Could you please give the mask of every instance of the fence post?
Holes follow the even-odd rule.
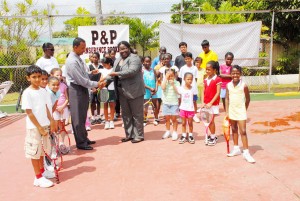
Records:
[[[52,34],[51,19],[51,5],[49,4],[47,4],[48,16],[49,31],[49,37],[51,43],[52,41]]]
[[[180,8],[181,16],[181,24],[180,22],[181,30],[181,41],[180,42],[184,41],[183,40],[183,15],[184,7],[183,6],[184,0],[181,0],[181,10]]]
[[[272,11],[272,17],[271,32],[270,50],[270,55],[269,59],[270,57],[269,66],[269,76],[268,89],[269,94],[271,90],[271,82],[272,68],[273,52],[273,41],[274,25],[275,11]]]

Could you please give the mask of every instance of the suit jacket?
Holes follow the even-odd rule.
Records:
[[[134,99],[141,96],[145,94],[145,90],[142,72],[142,66],[141,61],[138,55],[134,54],[131,53],[123,62],[122,66],[120,66],[119,76],[113,78],[115,87],[115,90],[117,98],[120,94],[118,93],[122,93],[122,95],[129,99]],[[117,66],[122,58],[120,56],[119,58],[115,60],[113,70],[114,73],[115,71]],[[108,77],[107,77],[108,80],[112,78]]]

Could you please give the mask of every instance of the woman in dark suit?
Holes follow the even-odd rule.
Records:
[[[139,56],[135,54],[131,53],[131,48],[129,43],[125,41],[121,41],[118,45],[120,56],[114,63],[113,71],[110,75],[106,80],[107,81],[113,77],[115,88],[116,94],[120,101],[122,112],[122,116],[126,137],[122,139],[122,143],[123,142],[131,141],[133,143],[138,143],[144,140],[143,111],[143,105],[144,101],[143,98],[145,91],[143,78],[142,71],[142,65]]]

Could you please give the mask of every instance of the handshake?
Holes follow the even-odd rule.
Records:
[[[105,80],[100,80],[98,83],[98,88],[101,89],[105,87],[106,87],[107,83],[107,81]]]

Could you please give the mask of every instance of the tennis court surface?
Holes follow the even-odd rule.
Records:
[[[300,200],[300,103],[300,99],[292,99],[288,100],[264,101],[251,101],[248,113],[249,118],[247,127],[251,155],[256,159],[256,164],[249,164],[240,156],[226,158],[226,143],[223,136],[219,136],[219,140],[216,146],[212,147],[205,146],[203,142],[205,130],[202,123],[194,124],[196,140],[195,144],[186,143],[181,145],[176,141],[160,139],[165,130],[164,121],[157,126],[149,124],[145,128],[145,141],[137,144],[128,143],[121,143],[120,139],[125,136],[120,120],[116,122],[116,128],[108,131],[103,129],[104,125],[95,125],[89,133],[89,138],[97,141],[93,151],[81,151],[72,146],[72,153],[64,157],[63,170],[59,171],[61,183],[49,189],[38,188],[33,186],[34,174],[29,160],[25,159],[23,147],[25,132],[25,117],[19,120],[0,128],[0,152],[1,168],[0,175],[1,181],[0,200],[34,200],[88,200],[161,201],[235,200]],[[216,120],[218,135],[221,135],[221,122],[224,116],[224,111]],[[181,133],[181,125],[178,132]]]

